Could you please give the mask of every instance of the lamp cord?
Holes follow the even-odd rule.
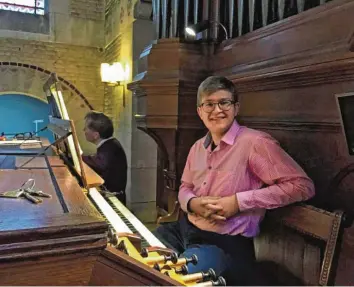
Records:
[[[224,30],[226,39],[224,40],[228,40],[229,39],[228,34],[226,28],[221,22],[213,20],[209,20],[211,24],[212,23],[219,24],[223,29]]]

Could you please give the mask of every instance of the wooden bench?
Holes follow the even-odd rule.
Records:
[[[330,212],[308,205],[300,204],[280,208],[275,210],[268,211],[261,225],[261,232],[254,240],[255,251],[258,271],[261,278],[260,285],[271,285],[276,286],[293,285],[333,285],[341,243],[341,239],[343,232],[343,212],[339,211],[334,212]],[[180,209],[177,203],[174,211],[167,216],[158,218],[158,223],[175,221],[179,218]]]

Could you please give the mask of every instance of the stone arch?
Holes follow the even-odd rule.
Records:
[[[42,89],[43,85],[52,73],[51,71],[42,68],[38,66],[21,63],[13,62],[0,62],[0,92],[11,92],[9,91],[24,93],[22,94],[36,95],[42,94],[45,101],[46,101],[44,93]],[[72,93],[79,97],[91,110],[93,109],[92,105],[88,101],[82,93],[71,83],[58,75],[58,79],[62,82],[63,89],[72,91]],[[11,77],[11,79],[7,78]]]
[[[15,62],[0,62],[0,94],[7,94],[16,93],[34,97],[42,101],[47,102],[43,87],[44,84],[52,73],[51,71],[42,68],[38,66]],[[93,109],[93,107],[79,90],[71,83],[59,75],[57,76],[62,85],[64,100],[66,104],[70,118],[74,120],[74,121],[82,149],[87,152],[93,152],[93,147],[85,141],[83,132],[84,120],[84,116],[88,111]]]

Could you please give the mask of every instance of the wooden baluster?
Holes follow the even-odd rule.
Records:
[[[267,26],[268,22],[268,6],[269,0],[263,0],[262,3],[262,21],[263,27],[266,26]]]
[[[298,13],[300,13],[304,11],[305,0],[297,0],[297,7]]]
[[[238,35],[240,36],[242,35],[243,21],[243,16],[244,4],[244,0],[237,0],[238,2]]]
[[[285,0],[278,0],[278,12],[279,20],[282,20],[284,17],[285,4]]]
[[[161,6],[162,10],[162,34],[161,38],[166,38],[167,36],[167,0],[162,0]]]
[[[198,16],[199,4],[199,0],[194,0],[194,8],[193,6],[194,12],[194,24],[198,23]]]
[[[210,7],[210,0],[203,0],[203,20],[207,20],[209,19]],[[209,38],[209,29],[205,29],[207,30],[203,31],[203,39],[205,39],[205,40]]]
[[[171,19],[172,17],[171,23],[172,31],[170,36],[173,37],[177,37],[178,13],[178,1],[180,0],[172,0],[171,10],[172,8],[171,15]]]
[[[160,36],[160,0],[153,0],[153,20],[155,23],[156,32],[156,36],[159,40]]]
[[[255,0],[248,0],[249,6],[249,26],[250,32],[253,31],[254,27],[254,22],[255,6]]]

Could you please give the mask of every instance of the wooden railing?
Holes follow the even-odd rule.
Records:
[[[255,30],[323,4],[332,0],[152,0],[153,10],[153,19],[156,24],[156,33],[158,38],[174,38],[176,37],[185,38],[189,36],[185,34],[185,27],[191,24],[197,23],[203,20],[209,20],[218,22],[225,26],[228,33],[229,38],[235,38]],[[220,25],[213,25],[212,29],[203,32],[200,38],[202,41],[213,40],[224,40],[225,36],[222,31],[219,34]]]

